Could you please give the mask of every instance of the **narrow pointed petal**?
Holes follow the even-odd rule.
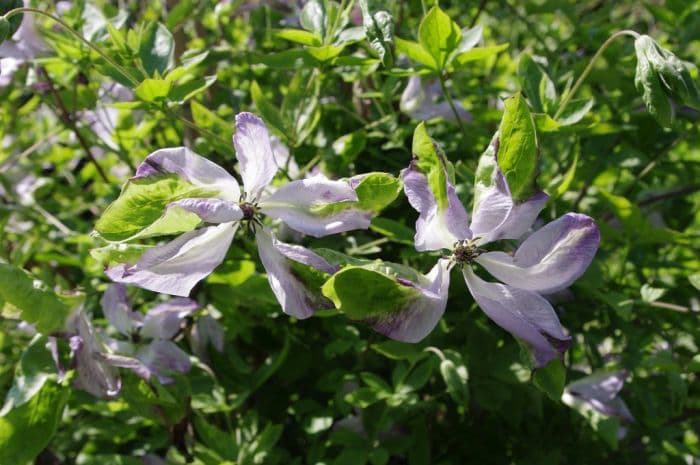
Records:
[[[504,176],[499,167],[495,167],[491,186],[480,191],[474,206],[472,221],[470,227],[475,237],[481,237],[480,244],[485,244],[493,241],[505,239],[518,239],[529,230],[549,198],[544,192],[538,192],[525,202],[519,203],[514,202]]]
[[[233,139],[236,154],[240,167],[240,171],[246,195],[246,200],[252,202],[259,200],[261,193],[270,183],[278,170],[271,145],[268,129],[260,118],[251,113],[244,112],[236,115],[236,132]]]
[[[191,366],[190,356],[171,341],[165,340],[156,340],[146,346],[141,348],[137,353],[137,358],[149,369],[151,373],[156,375],[162,384],[168,384],[175,380],[169,376],[178,373],[186,373],[190,371]]]
[[[366,229],[369,225],[371,218],[371,212],[364,212],[353,206],[343,204],[359,200],[349,182],[343,181],[329,180],[324,176],[318,175],[311,178],[291,182],[281,187],[271,195],[260,202],[260,209],[265,214],[282,220],[297,231],[317,237],[358,229]]]
[[[533,233],[522,243],[513,256],[500,252],[489,252],[481,255],[475,260],[494,276],[505,283],[519,288],[546,294],[555,292],[569,286],[587,269],[595,255],[600,241],[600,235],[596,224],[589,216],[573,213],[568,213]]]
[[[140,334],[143,337],[155,339],[171,339],[177,334],[184,322],[184,319],[190,316],[200,308],[197,302],[188,298],[175,298],[160,304],[149,310],[144,319]]]
[[[207,347],[210,345],[217,351],[221,353],[224,349],[224,341],[225,334],[223,326],[208,313],[199,317],[193,326],[190,335],[190,345],[194,354],[201,360],[207,360]]]
[[[469,267],[465,267],[463,271],[466,283],[476,302],[489,318],[504,329],[528,344],[533,352],[536,366],[541,367],[568,349],[570,337],[565,334],[556,314],[548,301],[536,293],[497,283],[488,283],[479,278]]]
[[[218,189],[221,193],[220,197],[229,201],[238,202],[240,198],[240,189],[237,181],[228,172],[218,165],[184,147],[176,147],[157,150],[148,156],[139,166],[133,179],[143,178],[160,174],[175,174],[184,178],[193,184],[202,187]]]
[[[151,291],[186,297],[194,286],[212,272],[224,259],[236,231],[237,223],[225,223],[220,225],[208,227],[186,233],[168,243],[147,250],[135,265],[123,264],[108,268],[105,272],[113,281],[135,285]]]
[[[105,318],[113,326],[121,333],[125,335],[130,335],[134,329],[140,325],[142,318],[141,314],[133,311],[127,299],[127,289],[123,284],[117,283],[112,283],[105,291],[101,300],[101,304]]]
[[[421,297],[408,303],[407,307],[400,311],[389,314],[383,317],[374,319],[370,322],[376,331],[392,339],[404,342],[416,343],[422,340],[432,332],[444,313],[446,307],[450,277],[449,261],[441,258],[426,277],[426,282],[419,284],[406,281],[405,285],[414,287],[422,293]]]
[[[430,190],[426,176],[417,170],[412,165],[400,172],[404,185],[404,190],[411,206],[419,212],[419,217],[416,223],[415,248],[420,251],[437,250],[446,248],[451,249],[456,241],[469,239],[473,236],[468,225],[468,215],[456,194],[453,186],[448,184],[447,188],[448,196],[448,207],[443,211],[439,211],[438,205],[434,196]]]
[[[136,358],[119,354],[106,353],[101,355],[106,363],[113,367],[130,369],[139,377],[146,381],[150,380],[152,373],[150,369],[139,360]]]
[[[618,395],[624,384],[627,374],[624,370],[610,372],[600,372],[580,379],[567,385],[562,396],[563,402],[573,407],[586,405],[605,415],[617,417],[629,421],[634,421],[634,418],[624,402]]]
[[[293,270],[289,260],[293,260],[305,264],[321,264],[320,272],[326,269],[334,269],[325,260],[311,251],[298,246],[294,247],[280,242],[269,231],[260,229],[256,234],[256,240],[261,261],[266,271],[271,288],[285,313],[300,319],[311,317],[316,310],[324,308],[332,308],[332,303],[323,297],[319,289],[310,289]]]
[[[166,208],[180,208],[198,215],[205,223],[217,224],[238,221],[242,219],[244,215],[239,205],[231,201],[215,198],[186,198],[168,204]]]
[[[101,354],[105,353],[106,349],[96,334],[92,325],[83,310],[79,310],[74,321],[75,328],[77,335],[70,337],[70,346],[76,366],[77,375],[76,384],[82,389],[100,398],[117,396],[121,388],[121,381],[116,371],[101,358]]]

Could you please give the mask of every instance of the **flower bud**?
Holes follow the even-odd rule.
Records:
[[[643,100],[650,114],[664,127],[670,127],[674,118],[674,109],[659,75],[648,56],[647,51],[653,47],[653,40],[647,36],[640,36],[635,42],[635,49],[637,56],[637,64],[635,78],[635,86],[642,95]]]

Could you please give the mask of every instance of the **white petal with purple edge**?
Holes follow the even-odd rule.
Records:
[[[143,337],[155,339],[171,339],[178,333],[185,319],[199,309],[199,305],[194,301],[188,298],[175,298],[158,305],[148,311],[144,319],[140,334]]]
[[[221,198],[235,202],[240,201],[240,189],[237,181],[228,172],[218,165],[184,147],[176,147],[157,150],[148,156],[139,166],[133,179],[141,178],[161,174],[176,174],[184,178],[193,184],[201,187],[218,189]]]
[[[537,367],[542,367],[557,356],[557,352],[567,351],[571,338],[565,334],[557,316],[548,301],[536,293],[497,283],[489,283],[482,280],[467,266],[463,270],[466,283],[472,295],[479,306],[490,319],[507,331],[526,342],[532,349]]]
[[[448,206],[443,211],[439,211],[435,197],[429,188],[427,177],[412,166],[401,171],[401,175],[404,185],[404,191],[412,207],[419,212],[419,217],[416,223],[416,234],[414,240],[416,250],[423,251],[445,249],[451,249],[456,241],[469,239],[473,236],[468,225],[468,215],[456,194],[453,186],[448,183],[447,187],[448,199]]]
[[[244,215],[239,205],[230,201],[216,198],[186,198],[168,204],[167,208],[177,207],[196,214],[206,223],[218,224],[223,223],[241,220]]]
[[[141,348],[137,353],[137,357],[152,373],[156,375],[162,384],[168,384],[175,380],[169,376],[176,373],[186,373],[190,371],[191,367],[190,356],[171,341],[165,340],[156,340],[146,346]]]
[[[544,192],[538,192],[529,199],[521,203],[514,203],[505,178],[499,168],[495,166],[493,185],[481,191],[474,208],[472,220],[470,227],[475,237],[480,237],[479,244],[485,244],[493,241],[505,239],[518,239],[529,230],[549,198]]]
[[[186,297],[194,286],[212,272],[224,259],[236,231],[237,223],[224,223],[217,226],[206,227],[186,233],[167,243],[148,250],[142,255],[140,260],[135,265],[123,264],[108,268],[105,272],[113,281],[135,285],[151,291]]]
[[[358,229],[368,229],[371,218],[371,213],[360,210],[353,205],[342,206],[342,203],[358,201],[357,195],[348,182],[344,181],[329,180],[324,176],[318,175],[311,178],[291,182],[281,187],[271,195],[260,202],[260,211],[269,216],[280,219],[297,231],[317,237]],[[326,206],[329,211],[323,211]]]
[[[240,171],[246,195],[246,201],[255,202],[259,200],[261,192],[270,184],[278,169],[275,160],[267,127],[261,119],[252,113],[244,112],[236,115],[236,130],[233,141],[240,167]]]
[[[444,313],[446,307],[450,277],[449,260],[440,259],[426,277],[429,284],[424,286],[413,283],[406,283],[420,291],[422,295],[414,301],[410,302],[406,308],[398,312],[374,319],[370,322],[376,331],[388,337],[399,341],[412,343],[419,342],[432,332]]]
[[[568,213],[536,231],[523,242],[513,256],[500,252],[489,252],[481,255],[475,260],[494,276],[505,283],[516,287],[541,293],[552,293],[565,288],[571,284],[587,269],[595,255],[600,241],[600,234],[594,221],[589,216],[573,213]]]
[[[125,285],[118,283],[114,283],[109,285],[102,297],[101,302],[102,309],[105,317],[111,325],[115,327],[119,332],[125,335],[130,335],[134,329],[140,326],[143,317],[141,313],[132,311],[131,307],[127,299],[127,290]]]
[[[322,296],[320,290],[309,290],[305,285],[292,271],[287,257],[280,252],[277,247],[280,243],[269,230],[260,229],[256,234],[256,240],[261,261],[265,269],[272,290],[285,313],[300,319],[310,318],[316,310],[323,308],[331,308],[332,304]],[[315,254],[309,250],[308,254]],[[319,256],[318,259],[324,260]]]

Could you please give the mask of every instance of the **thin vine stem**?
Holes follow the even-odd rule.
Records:
[[[461,130],[464,135],[466,135],[466,130],[463,123],[458,111],[454,104],[452,97],[447,87],[445,78],[441,72],[439,75],[439,80],[441,88],[443,95],[451,109],[455,117],[457,123]]]
[[[595,63],[608,47],[619,37],[627,35],[638,39],[639,34],[631,30],[621,30],[611,35],[601,46],[594,55],[572,88],[570,92],[569,91],[552,119],[556,120],[561,115],[571,99],[580,87],[592,70]]]

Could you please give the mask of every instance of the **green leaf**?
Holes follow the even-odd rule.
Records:
[[[362,320],[401,311],[406,304],[412,300],[420,297],[420,292],[414,288],[400,283],[394,278],[374,270],[358,266],[347,266],[331,277],[322,287],[323,294],[333,302],[338,310],[342,311],[351,319]]]
[[[663,296],[667,289],[661,288],[657,288],[653,287],[646,283],[640,288],[640,293],[643,301],[649,303],[653,302],[657,300]]]
[[[424,123],[420,123],[416,128],[414,132],[412,146],[412,153],[416,160],[416,165],[420,171],[426,175],[430,189],[436,200],[439,209],[442,210],[448,207],[447,186],[447,164],[444,156],[437,145],[433,141],[428,134]]]
[[[0,23],[0,44],[4,41],[12,37],[19,28],[22,22],[25,13],[21,13],[13,16],[8,20],[3,17]],[[23,0],[0,0],[0,15],[4,15],[11,10],[24,7],[24,3]]]
[[[225,140],[229,141],[233,138],[234,125],[224,120],[216,114],[203,105],[194,100],[190,100],[190,107],[193,121],[199,126],[208,129],[214,133],[219,135]],[[225,143],[216,138],[206,140],[211,144],[221,153],[232,156],[234,153],[232,143]]]
[[[581,121],[594,105],[594,98],[582,99],[570,100],[567,106],[557,120],[562,126],[566,126],[575,124]]]
[[[401,180],[388,173],[378,172],[374,172],[364,175],[360,182],[355,188],[359,200],[356,205],[363,210],[378,213],[395,200],[402,190],[402,184]]]
[[[252,99],[256,107],[267,124],[271,126],[287,138],[289,136],[287,127],[281,114],[275,105],[272,104],[263,93],[256,81],[252,81],[250,90]]]
[[[476,61],[483,60],[496,55],[507,49],[510,44],[506,43],[501,45],[475,48],[456,55],[453,61],[455,67],[461,67],[469,63]]]
[[[545,112],[540,93],[540,84],[544,76],[544,72],[540,66],[532,58],[529,54],[523,53],[520,58],[518,64],[518,76],[521,87],[530,104],[535,112],[540,113]]]
[[[8,392],[0,416],[4,415],[12,409],[17,408],[25,404],[35,396],[49,379],[56,380],[56,366],[49,351],[46,346],[47,342],[47,337],[42,335],[36,335],[22,354],[20,360],[15,369],[14,380],[12,386]]]
[[[164,101],[170,91],[172,84],[170,81],[161,79],[146,79],[134,89],[135,95],[140,99],[146,102]]]
[[[317,35],[319,39],[324,39],[326,34],[327,15],[326,14],[325,3],[320,0],[310,0],[305,4],[300,16],[300,23],[303,28]]]
[[[447,392],[457,404],[468,408],[470,396],[468,384],[468,370],[461,356],[458,352],[451,350],[445,350],[444,354],[446,358],[440,362],[440,371],[447,388]]]
[[[545,366],[534,371],[533,377],[533,381],[536,387],[543,392],[555,402],[560,402],[566,379],[566,370],[562,362],[558,359],[554,359]]]
[[[392,241],[408,245],[413,245],[415,230],[397,221],[386,218],[378,217],[373,219],[370,225],[371,230],[380,234]]]
[[[0,260],[0,306],[4,305],[3,313],[10,313],[19,312],[19,318],[35,326],[38,331],[44,334],[48,334],[54,331],[62,329],[71,311],[70,307],[65,303],[53,292],[23,269]]]
[[[700,290],[700,272],[696,272],[689,276],[688,277],[689,282],[697,289]]]
[[[379,11],[373,14],[370,10],[366,0],[360,0],[359,4],[363,15],[363,24],[365,35],[371,47],[377,54],[385,67],[389,67],[393,66],[393,56],[392,47],[394,32],[394,23],[392,15],[386,11]]]
[[[649,48],[653,47],[653,40],[647,36],[642,36],[635,41],[635,49],[637,56],[637,64],[635,78],[635,86],[640,93],[642,93],[642,98],[649,112],[657,121],[662,127],[671,127],[675,116],[673,107],[670,100],[665,92],[659,76],[650,62],[646,52]]]
[[[211,76],[207,76],[190,80],[182,84],[179,84],[173,87],[168,95],[169,100],[180,104],[184,103],[207,89],[216,82],[216,74]]]
[[[174,40],[172,35],[168,29],[162,24],[157,22],[150,22],[146,26],[141,35],[139,45],[139,54],[143,67],[149,76],[163,76],[171,66],[173,60],[174,48]]]
[[[657,228],[650,223],[639,207],[634,204],[624,197],[614,195],[604,190],[600,190],[600,194],[602,198],[609,206],[622,224],[626,236],[630,241],[638,243],[665,243],[671,241],[674,236],[674,231],[666,228]]]
[[[536,178],[539,152],[534,121],[527,104],[521,94],[517,93],[514,97],[509,98],[504,102],[505,108],[499,131],[500,141],[497,157],[498,164],[505,176],[514,199],[520,201],[528,199],[536,187],[535,182]]]
[[[423,64],[424,65],[432,67],[434,64],[434,60],[430,54],[417,42],[406,40],[396,37],[395,40],[396,50],[401,53],[403,53],[413,60]]]
[[[186,198],[207,198],[219,195],[219,191],[193,185],[180,176],[174,175],[159,175],[142,178],[132,179],[125,185],[120,195],[104,212],[95,225],[95,230],[105,239],[109,241],[122,241],[127,240],[140,233],[153,224],[163,216],[169,203]],[[184,213],[175,211],[171,217],[166,216],[150,235],[154,232],[167,233],[177,233],[193,229],[194,218]],[[183,225],[179,227],[177,220],[185,221]]]
[[[452,21],[448,15],[437,6],[431,8],[421,22],[419,28],[419,42],[424,50],[432,57],[432,62],[428,64],[434,71],[440,71],[444,69],[450,55],[457,49],[460,44],[462,34],[458,25]]]
[[[563,177],[561,182],[557,186],[552,195],[552,199],[558,198],[565,194],[569,189],[575,177],[578,161],[579,152],[576,151],[574,158],[569,168]]]
[[[33,459],[48,445],[56,432],[64,408],[70,394],[70,390],[50,380],[45,383],[39,392],[26,403],[17,408],[12,409],[0,418],[0,464],[24,464]]]
[[[319,62],[324,64],[330,62],[338,56],[343,50],[345,46],[327,45],[316,47],[307,47],[306,52]]]
[[[275,36],[279,38],[304,45],[313,46],[318,46],[322,43],[320,39],[316,34],[306,31],[299,29],[283,29],[275,32]]]

